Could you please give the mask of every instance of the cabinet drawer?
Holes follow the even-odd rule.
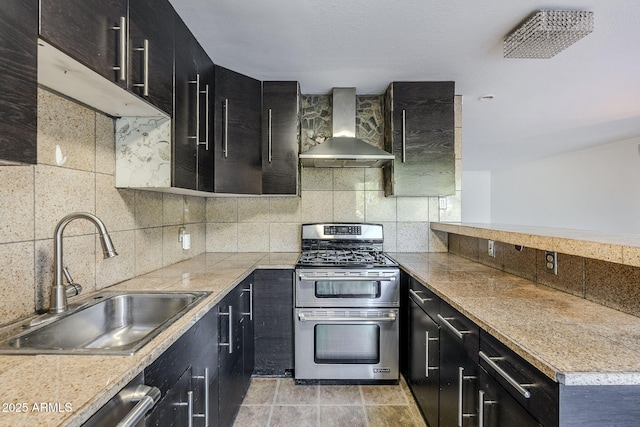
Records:
[[[454,338],[467,352],[471,359],[477,363],[478,359],[479,343],[479,328],[476,324],[447,303],[441,300],[439,314],[437,320],[443,333],[447,333],[452,334]]]
[[[480,340],[480,365],[505,389],[511,394],[516,401],[536,418],[543,426],[553,426],[558,425],[558,409],[559,401],[558,384],[549,378],[532,365],[487,333],[482,330]],[[522,385],[523,390],[519,390],[515,383]],[[529,397],[525,396],[523,391],[529,392]],[[491,359],[492,363],[488,362],[487,358]]]
[[[409,293],[409,297],[421,308],[434,319],[439,311],[441,299],[434,293],[428,289],[421,283],[415,279],[411,278],[410,280]]]

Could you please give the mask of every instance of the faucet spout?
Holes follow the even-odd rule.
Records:
[[[99,231],[99,236],[105,259],[114,257],[118,255],[105,226],[103,222],[93,214],[84,212],[77,212],[68,215],[61,219],[56,226],[54,233],[54,281],[51,292],[51,302],[49,312],[56,314],[64,313],[68,309],[67,294],[67,285],[63,285],[63,274],[65,274],[63,259],[63,236],[64,230],[69,223],[76,219],[86,219],[93,223]],[[75,289],[78,285],[74,283],[70,283]]]

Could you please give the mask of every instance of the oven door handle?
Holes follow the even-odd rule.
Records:
[[[339,316],[335,317],[315,316],[309,316],[304,313],[299,313],[298,317],[300,321],[313,321],[336,322],[361,322],[365,321],[378,322],[395,322],[397,317],[395,313],[392,313],[387,316],[381,317],[349,317]]]
[[[392,281],[396,280],[397,276],[396,275],[384,276],[323,276],[307,275],[299,274],[299,279],[302,281],[315,281],[319,280],[332,281],[383,281]]]

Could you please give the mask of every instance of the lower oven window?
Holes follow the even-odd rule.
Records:
[[[315,326],[315,346],[314,357],[315,363],[322,364],[377,364],[380,360],[380,326],[373,324],[354,325],[348,324],[319,324]]]
[[[326,281],[315,281],[315,297],[320,298],[380,298],[380,281],[350,281],[328,280]]]

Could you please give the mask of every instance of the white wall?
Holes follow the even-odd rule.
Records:
[[[488,223],[491,219],[491,171],[472,171],[462,172],[462,221],[467,223],[471,222],[476,223]]]
[[[491,222],[496,223],[544,226],[601,231],[613,233],[640,234],[640,137],[536,161],[508,170],[491,172]]]

